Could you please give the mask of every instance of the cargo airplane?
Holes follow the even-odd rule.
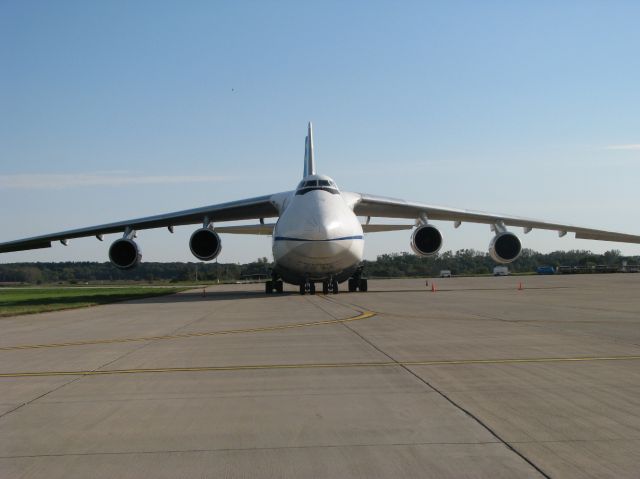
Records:
[[[298,285],[301,294],[314,294],[316,283],[321,283],[324,293],[338,293],[339,283],[348,281],[348,291],[367,291],[367,281],[362,274],[364,233],[411,229],[410,246],[420,256],[433,256],[441,249],[443,242],[442,234],[431,220],[453,221],[456,228],[464,222],[488,224],[495,235],[489,243],[489,254],[497,263],[510,263],[520,255],[522,247],[519,238],[506,227],[523,227],[525,235],[533,229],[556,230],[562,237],[571,231],[576,238],[631,243],[640,243],[640,236],[566,225],[506,215],[429,205],[368,194],[341,191],[331,177],[316,173],[313,144],[312,126],[310,122],[305,142],[304,175],[295,190],[154,216],[122,221],[0,243],[0,253],[51,247],[51,242],[60,241],[64,246],[73,238],[95,236],[102,241],[105,234],[119,233],[123,235],[111,244],[108,255],[112,264],[119,269],[133,269],[141,260],[141,251],[135,239],[139,230],[166,227],[172,233],[175,226],[195,224],[202,225],[190,236],[189,247],[195,258],[204,261],[214,260],[221,252],[221,233],[272,235],[274,266],[271,279],[265,283],[266,294],[283,291],[283,282]],[[373,217],[380,217],[415,220],[415,224],[371,224]],[[259,220],[257,224],[220,226],[224,221]],[[271,218],[277,218],[276,222],[264,222]],[[362,223],[358,217],[367,218]]]

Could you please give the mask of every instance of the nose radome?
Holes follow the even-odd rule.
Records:
[[[338,236],[339,231],[337,231],[340,225],[336,225],[335,222],[328,221],[324,221],[324,218],[320,217],[321,218],[309,218],[305,223],[303,229],[303,237],[307,240],[319,241],[332,239]]]
[[[340,244],[340,242],[330,241],[309,241],[301,244],[298,248],[300,254],[310,259],[315,259],[332,258],[342,253],[345,249],[345,245]]]

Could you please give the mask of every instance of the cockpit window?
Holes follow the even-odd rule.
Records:
[[[322,190],[332,194],[339,194],[336,184],[330,180],[309,180],[300,182],[297,188],[296,195],[303,195],[311,191],[318,190]]]

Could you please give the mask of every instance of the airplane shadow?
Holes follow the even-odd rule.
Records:
[[[285,291],[282,293],[275,293],[268,295],[263,291],[213,291],[209,290],[203,295],[201,290],[197,290],[160,296],[131,300],[131,302],[158,303],[169,303],[213,301],[221,301],[263,299],[270,299],[288,296],[300,296],[299,292],[295,291]]]
[[[518,289],[515,285],[514,287],[502,288],[465,288],[443,289],[437,287],[436,292],[454,292],[477,291],[510,291]],[[426,292],[431,293],[431,287],[426,288],[410,289],[369,290],[366,294],[375,293],[397,293]],[[572,289],[572,287],[564,286],[558,286],[554,287],[524,287],[522,291],[529,290],[547,290]]]
[[[291,290],[280,293],[274,293],[270,295],[265,294],[264,291],[255,290],[247,291],[213,291],[209,290],[203,295],[201,290],[193,290],[180,293],[145,298],[133,299],[126,302],[133,303],[182,303],[212,301],[255,300],[259,299],[264,300],[286,297],[300,296],[299,292]],[[350,298],[359,297],[362,295],[374,295],[380,293],[433,293],[430,288],[404,289],[387,289],[383,290],[371,289],[367,293],[342,291],[337,295],[329,294],[328,297],[341,297]],[[436,293],[470,292],[477,291],[513,291],[517,290],[517,286],[505,288],[473,288],[437,289]],[[523,291],[530,290],[550,290],[571,289],[571,287],[563,286],[555,287],[525,287]],[[78,298],[78,302],[86,301],[86,299]],[[318,293],[314,296],[322,296],[324,294]]]

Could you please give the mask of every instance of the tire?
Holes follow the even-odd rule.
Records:
[[[323,293],[324,295],[328,295],[329,293],[329,283],[328,281],[324,281],[323,284]]]
[[[315,283],[313,282],[310,283],[309,294],[314,295],[316,294],[316,290]]]
[[[275,288],[277,293],[282,294],[283,292],[283,281],[280,280],[275,282]]]
[[[338,283],[335,279],[332,284],[332,289],[333,294],[338,294],[339,292],[339,288]]]
[[[301,283],[299,287],[299,291],[301,295],[304,295],[305,293],[305,284],[303,283]]]
[[[366,279],[360,279],[359,290],[362,292],[367,292],[368,288],[368,280]]]
[[[353,278],[350,278],[348,281],[348,290],[349,292],[353,292],[357,291],[357,280]]]
[[[273,281],[269,280],[265,282],[265,293],[268,294],[272,294],[273,292]]]

